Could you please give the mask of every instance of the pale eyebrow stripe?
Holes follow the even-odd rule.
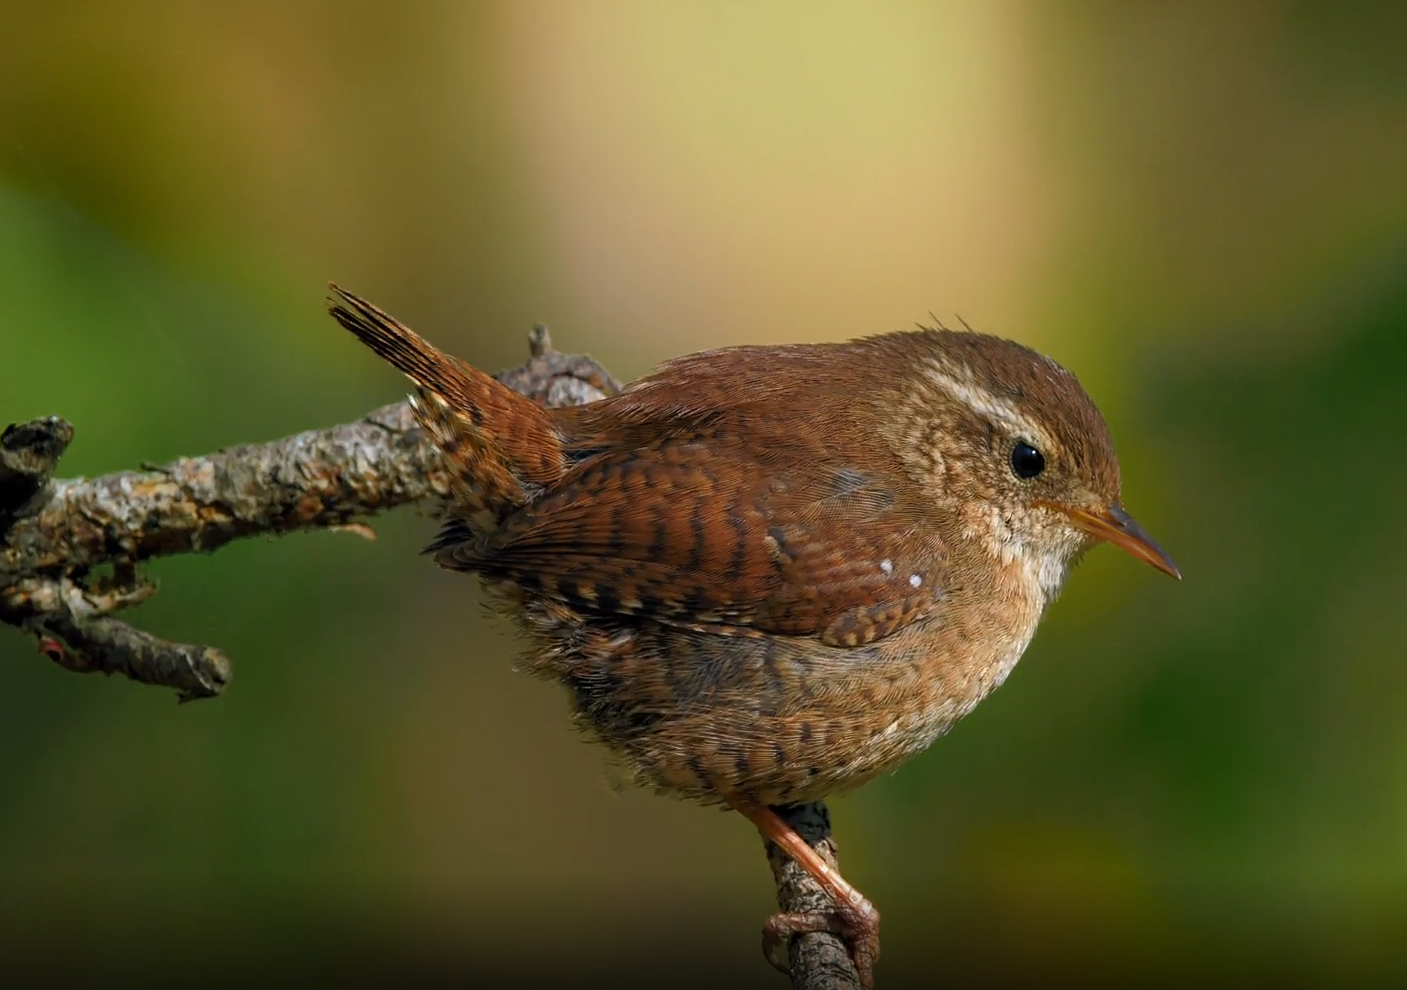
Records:
[[[949,373],[934,360],[924,362],[922,370],[926,379],[953,398],[995,421],[1002,423],[1018,436],[1031,442],[1047,448],[1051,446],[1051,437],[1032,420],[1022,414],[1012,402],[997,396],[970,379],[965,381]]]

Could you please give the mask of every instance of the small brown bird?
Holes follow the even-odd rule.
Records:
[[[739,811],[811,873],[836,902],[835,915],[775,915],[763,931],[772,948],[800,932],[830,930],[847,937],[864,987],[879,952],[877,911],[772,810],[855,787],[927,748],[1007,678],[1078,557],[1097,541],[1109,541],[1176,578],[1178,568],[1121,506],[1119,465],[1103,419],[1074,376],[1046,357],[1005,339],[944,329],[893,333],[837,344],[732,347],[677,358],[615,396],[577,408],[547,410],[434,347],[373,305],[333,285],[332,316],[415,383],[418,420],[445,457],[456,487],[448,521],[429,550],[441,567],[476,573],[529,636],[528,669],[566,684],[579,723],[612,751],[636,783],[670,794]]]

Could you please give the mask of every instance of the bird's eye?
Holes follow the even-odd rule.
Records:
[[[1012,469],[1019,478],[1030,479],[1040,474],[1045,469],[1045,458],[1038,449],[1023,441],[1018,441],[1012,449],[1011,460]]]

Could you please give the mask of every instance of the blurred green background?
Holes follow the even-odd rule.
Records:
[[[58,412],[78,429],[61,474],[96,474],[343,421],[402,394],[405,386],[322,314],[327,278],[365,294],[452,351],[492,370],[521,362],[530,323],[548,321],[562,350],[590,352],[625,380],[676,353],[737,342],[836,340],[951,315],[1043,349],[1077,372],[1109,419],[1124,462],[1127,504],[1183,565],[1181,586],[1108,549],[1081,566],[1012,681],[924,757],[832,806],[846,872],[885,912],[883,981],[909,976],[1092,974],[1407,981],[1407,520],[1407,65],[1390,5],[1053,3],[793,4],[590,2],[145,2],[0,5],[0,423]],[[466,582],[415,555],[434,527],[422,514],[379,519],[377,543],[321,532],[154,564],[164,591],[132,618],[165,637],[222,646],[237,664],[223,698],[178,708],[167,692],[60,671],[15,630],[0,630],[0,914],[9,965],[133,974],[444,969],[450,973],[668,975],[782,986],[756,950],[773,891],[757,837],[739,818],[608,788],[599,755],[573,735],[558,691],[510,672],[515,643]]]

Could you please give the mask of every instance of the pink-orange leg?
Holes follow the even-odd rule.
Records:
[[[769,962],[786,972],[782,951],[794,935],[816,932],[831,932],[846,939],[862,985],[866,990],[873,989],[873,967],[879,956],[879,914],[871,902],[850,884],[803,839],[798,833],[770,808],[735,804],[734,808],[755,824],[764,837],[773,842],[811,875],[836,904],[836,911],[823,913],[778,913],[769,918],[763,928],[763,950]]]

